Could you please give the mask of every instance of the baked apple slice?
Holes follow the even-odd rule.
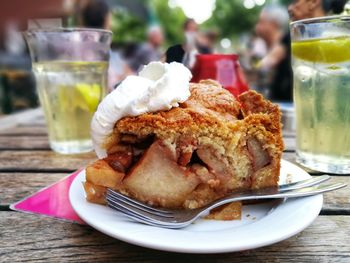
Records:
[[[140,200],[148,203],[152,205],[158,205],[168,207],[181,207],[187,197],[196,187],[199,183],[199,180],[197,176],[184,167],[179,166],[176,159],[176,156],[167,145],[158,140],[156,140],[144,154],[140,160],[133,167],[127,177],[123,180],[123,184],[129,193],[134,197]]]
[[[86,178],[87,182],[89,182],[95,185],[112,188],[115,189],[121,182],[125,175],[125,174],[117,171],[112,168],[105,160],[101,159],[102,160],[98,160],[91,165],[87,166],[86,171]]]

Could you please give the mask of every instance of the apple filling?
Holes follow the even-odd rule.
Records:
[[[120,144],[114,146],[109,149],[107,157],[98,161],[97,165],[88,166],[88,174],[104,173],[104,176],[91,178],[87,177],[87,181],[93,181],[94,184],[112,188],[154,206],[177,208],[196,208],[207,204],[239,188],[251,188],[253,172],[270,164],[271,158],[258,140],[253,137],[249,138],[242,152],[248,161],[247,177],[236,177],[230,161],[216,149],[212,145],[199,143],[197,139],[187,136],[180,136],[176,142],[158,139],[153,135],[141,139],[134,135],[127,134],[121,135]],[[233,183],[232,178],[238,178]],[[97,203],[103,203],[102,199]],[[103,198],[103,194],[98,196]]]
[[[105,205],[105,193],[107,188],[111,188],[124,194],[153,206],[188,209],[198,208],[239,189],[256,189],[278,185],[280,163],[283,147],[280,122],[280,112],[277,106],[266,100],[259,94],[251,90],[239,96],[239,102],[227,91],[223,89],[215,82],[207,80],[197,84],[191,84],[191,97],[185,102],[170,110],[143,114],[138,116],[121,118],[115,125],[113,134],[106,141],[105,148],[108,156],[97,161],[86,167],[86,181],[84,185],[88,201]],[[211,218],[226,220],[240,218],[241,203],[233,203],[212,212]]]

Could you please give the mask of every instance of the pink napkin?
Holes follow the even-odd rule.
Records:
[[[47,216],[66,220],[75,222],[81,224],[85,224],[78,216],[73,209],[70,203],[69,198],[69,190],[72,182],[81,170],[78,170],[72,174],[49,186],[42,189],[30,196],[25,198],[18,202],[11,205],[10,209],[17,211],[46,215]]]

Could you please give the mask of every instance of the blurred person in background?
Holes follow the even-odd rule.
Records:
[[[271,99],[282,101],[292,101],[293,79],[291,65],[291,43],[290,34],[288,30],[277,45],[275,45],[261,63],[262,67],[276,68],[277,71],[271,85]],[[329,15],[340,14],[344,9],[347,0],[293,0],[288,7],[289,16],[292,21]]]
[[[164,35],[162,30],[160,26],[156,25],[150,27],[147,32],[147,42],[141,44],[139,48],[138,47],[135,53],[129,60],[129,64],[130,68],[136,72],[141,70],[143,66],[153,61],[157,61],[161,60],[162,56],[161,47],[164,41]]]
[[[308,18],[312,18],[343,13],[344,7],[348,0],[293,0],[288,7],[288,11],[290,15],[291,20],[294,21]]]
[[[283,7],[279,5],[268,5],[263,8],[260,14],[259,19],[255,27],[256,34],[264,40],[269,50],[277,43],[278,43],[284,34],[287,28],[289,19],[287,10]]]
[[[257,70],[257,66],[260,62],[262,58],[266,56],[267,52],[266,42],[260,37],[256,35],[255,30],[248,35],[243,35],[240,40],[242,47],[238,50],[240,65],[241,65],[248,82],[250,88],[257,91],[261,93],[266,97],[267,97],[264,91],[267,90],[266,85],[264,81],[264,76],[265,72],[260,71],[262,70]]]
[[[81,15],[83,26],[89,28],[93,28],[110,30],[111,28],[112,14],[110,10],[109,6],[106,1],[102,0],[91,0],[86,3],[86,4],[83,9]]]
[[[262,58],[266,56],[267,52],[267,47],[266,43],[261,37],[257,36],[256,32],[254,31],[247,36],[243,36],[240,42],[243,43],[244,47],[240,52],[242,56],[241,60],[240,60],[245,69],[252,70],[255,66],[256,68],[256,64],[260,62]]]
[[[168,63],[175,61],[181,63],[190,68],[194,65],[195,60],[195,56],[198,52],[197,47],[198,29],[198,25],[194,19],[188,18],[185,22],[183,26],[185,40],[183,44],[179,44],[172,46],[168,48],[165,54],[165,61]]]
[[[219,36],[217,32],[213,30],[209,30],[204,32],[199,32],[198,36],[197,47],[199,53],[204,54],[210,54],[215,53],[215,47],[218,37]]]
[[[102,0],[90,0],[84,7],[81,14],[82,24],[84,27],[111,30],[112,18],[112,14],[110,10],[109,6],[106,1]],[[110,56],[108,75],[108,85],[109,91],[113,90],[115,86],[127,76],[134,73],[127,64],[117,51],[111,49]]]
[[[291,99],[292,87],[291,81],[292,76],[290,62],[288,59],[279,61],[278,64],[274,53],[277,46],[279,46],[285,33],[287,30],[289,18],[286,8],[279,5],[268,5],[262,9],[258,22],[256,25],[255,29],[257,36],[264,40],[266,44],[267,53],[257,65],[259,71],[259,75],[261,86],[258,90],[270,99],[280,101],[288,101]]]
[[[264,57],[266,56],[267,52],[267,46],[265,41],[260,37],[258,37],[255,33],[252,37],[250,45],[250,55],[253,62],[254,63],[259,60],[259,61]]]

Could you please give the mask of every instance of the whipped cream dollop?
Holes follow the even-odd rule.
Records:
[[[96,153],[99,158],[103,158],[107,156],[106,150],[104,144],[107,137],[112,134],[116,122],[122,118],[128,116],[136,116],[146,113],[172,109],[172,107],[178,107],[180,103],[185,101],[190,97],[189,82],[192,77],[191,73],[186,67],[179,63],[175,62],[170,63],[152,62],[142,69],[138,76],[128,76],[118,87],[105,97],[99,105],[93,117],[91,124],[91,134],[94,148]]]

